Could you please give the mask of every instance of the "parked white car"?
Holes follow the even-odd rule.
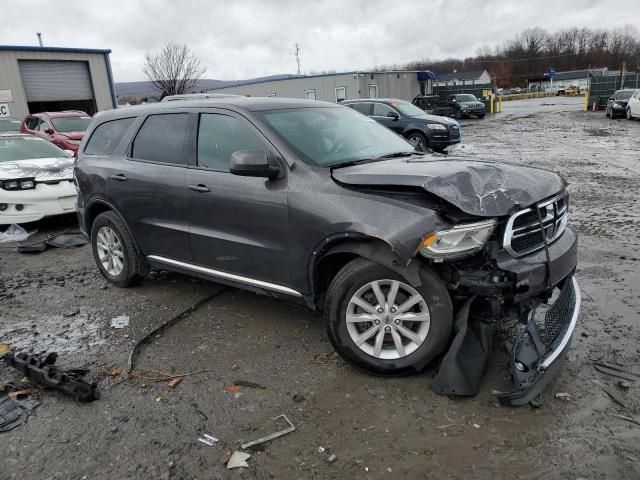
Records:
[[[47,216],[72,213],[76,210],[76,191],[73,181],[73,169],[74,159],[72,154],[59,148],[46,140],[34,136],[16,133],[0,133],[0,225],[17,224],[39,220]]]
[[[626,111],[626,115],[627,119],[640,118],[640,88],[629,98],[627,105]]]

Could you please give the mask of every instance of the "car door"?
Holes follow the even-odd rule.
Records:
[[[640,90],[637,90],[630,100],[629,101],[629,105],[631,112],[632,116],[636,117],[636,118],[640,116]]]
[[[288,172],[280,179],[271,179],[233,175],[229,171],[231,155],[236,151],[263,149],[274,157],[279,157],[274,148],[258,130],[244,116],[225,110],[212,110],[199,114],[196,136],[192,141],[196,148],[195,163],[187,168],[186,185],[191,250],[194,262],[209,269],[280,284],[289,284],[288,225],[287,194]],[[287,169],[283,161],[282,169]]]
[[[188,160],[187,129],[189,122],[189,113],[160,113],[142,117],[133,129],[135,135],[128,148],[126,155],[111,157],[108,162],[103,162],[106,170],[108,200],[115,205],[118,211],[124,218],[143,254],[159,256],[186,261],[191,259],[188,234],[188,220],[184,182]]]
[[[379,123],[399,134],[403,133],[407,122],[397,110],[386,104],[382,103],[373,103],[372,119],[373,118]]]

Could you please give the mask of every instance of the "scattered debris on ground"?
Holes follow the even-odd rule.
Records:
[[[251,454],[245,453],[247,452],[234,451],[228,461],[226,465],[227,469],[232,469],[241,467],[248,468],[249,466],[246,461],[251,457]]]
[[[259,389],[265,389],[267,388],[263,385],[256,383],[248,381],[240,380],[234,380],[233,385],[244,387]]]
[[[129,326],[129,317],[124,315],[123,315],[115,317],[111,321],[111,327],[117,329],[122,329]]]
[[[63,371],[53,364],[57,361],[58,355],[54,352],[32,355],[23,352],[17,353],[10,352],[4,355],[4,361],[7,365],[16,369],[22,373],[30,380],[35,383],[44,385],[72,396],[78,400],[90,402],[99,398],[97,383],[88,381],[83,378],[88,374],[88,370],[82,369],[69,370]]]
[[[200,442],[205,444],[209,446],[212,446],[219,441],[219,439],[208,434],[203,434],[203,436],[196,439]]]
[[[41,404],[39,400],[30,398],[25,400],[18,400],[9,396],[6,397],[0,400],[0,432],[6,432],[24,424],[35,408]]]
[[[4,232],[0,232],[0,243],[19,242],[26,240],[30,235],[25,229],[15,224],[11,224]]]
[[[286,415],[283,414],[273,418],[274,421],[282,417],[288,425],[288,427],[282,430],[260,438],[256,440],[245,443],[241,445],[241,449],[246,449],[253,446],[269,441],[287,434],[292,432],[296,430],[296,428]]]

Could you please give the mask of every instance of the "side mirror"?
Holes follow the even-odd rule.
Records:
[[[53,129],[49,128],[46,128],[44,131],[44,133],[49,134],[47,135],[52,135],[54,133]]]
[[[389,111],[386,116],[392,118],[393,120],[397,120],[400,118],[398,113],[394,111]]]
[[[274,161],[270,159],[268,153],[264,150],[240,150],[235,152],[231,155],[230,166],[230,173],[241,176],[258,177],[263,177],[273,179],[279,177],[282,171],[279,165]]]

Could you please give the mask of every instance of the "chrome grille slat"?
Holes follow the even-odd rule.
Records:
[[[548,244],[555,241],[565,232],[568,216],[568,194],[564,192],[561,194],[515,213],[509,219],[506,226],[503,239],[503,246],[508,253],[517,258],[530,254],[544,247],[544,238]],[[537,216],[539,211],[542,217],[542,229],[539,220],[530,220]],[[527,223],[518,224],[523,218]]]

